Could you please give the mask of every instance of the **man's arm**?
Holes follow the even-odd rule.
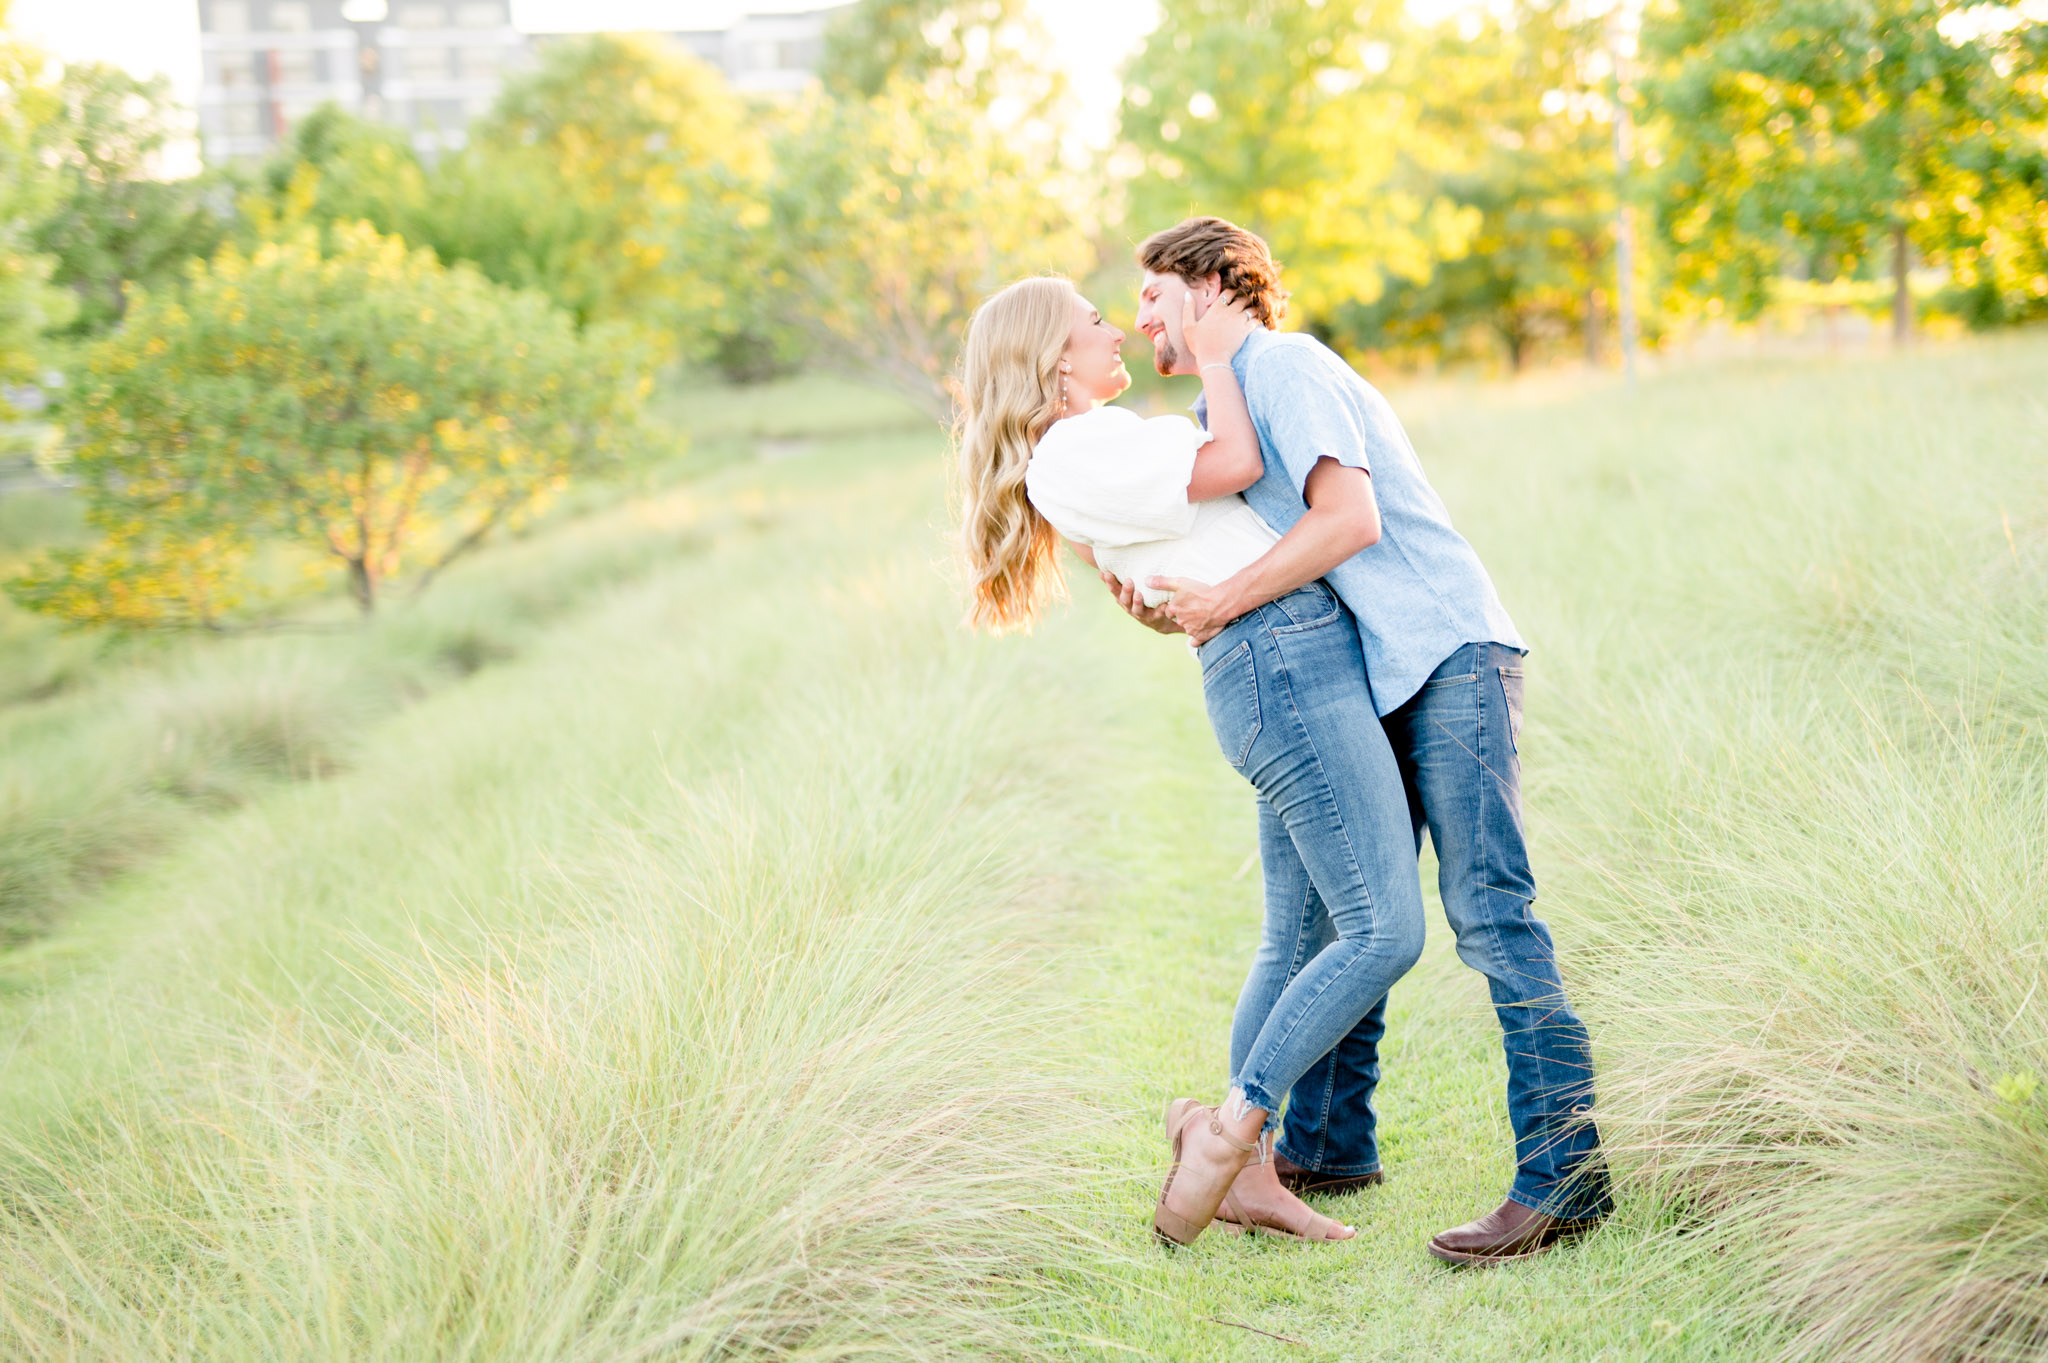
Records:
[[[1238,616],[1312,582],[1380,539],[1380,521],[1370,477],[1363,469],[1348,467],[1327,456],[1318,459],[1303,485],[1306,512],[1277,544],[1261,557],[1222,583],[1211,585],[1174,578],[1151,578],[1146,586],[1174,593],[1162,611],[1198,644],[1205,643]],[[1132,608],[1125,595],[1136,596],[1134,590],[1118,593],[1127,610]]]

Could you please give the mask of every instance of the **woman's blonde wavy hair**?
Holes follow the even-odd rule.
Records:
[[[958,456],[961,541],[973,595],[968,620],[974,627],[996,632],[1029,627],[1046,601],[1065,593],[1057,556],[1059,537],[1026,497],[1025,472],[1035,443],[1063,412],[1059,364],[1071,334],[1077,296],[1070,281],[1059,277],[1034,277],[1015,282],[987,299],[973,317],[966,336],[955,436]]]

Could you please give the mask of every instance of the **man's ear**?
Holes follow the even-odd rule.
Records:
[[[1194,283],[1193,290],[1204,309],[1215,301],[1222,291],[1221,272],[1211,272]]]

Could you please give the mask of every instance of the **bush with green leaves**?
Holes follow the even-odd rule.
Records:
[[[614,454],[647,388],[633,348],[616,332],[580,332],[568,315],[539,295],[512,291],[359,224],[338,228],[326,253],[310,233],[245,254],[231,248],[193,271],[181,297],[140,297],[124,326],[89,351],[74,400],[80,441],[70,460],[100,542],[86,549],[50,551],[7,585],[18,602],[83,624],[220,626],[263,589],[247,566],[258,547],[283,542],[343,571],[362,612],[402,575],[422,586],[446,563]]]

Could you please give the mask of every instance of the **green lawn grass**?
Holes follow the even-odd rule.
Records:
[[[1250,794],[1215,754],[1186,650],[1124,621],[1093,582],[1031,638],[966,636],[944,553],[943,439],[818,385],[674,398],[707,452],[693,481],[592,501],[473,561],[419,605],[358,634],[195,643],[94,664],[85,682],[0,708],[6,780],[24,803],[69,781],[76,826],[166,800],[148,754],[217,715],[212,765],[233,798],[179,801],[146,849],[79,878],[0,968],[0,1356],[32,1358],[1529,1358],[2024,1357],[2039,1321],[2048,1113],[2038,1096],[2048,817],[2041,738],[2048,559],[2041,337],[1880,360],[1668,373],[1630,390],[1603,379],[1399,394],[1418,447],[1532,644],[1524,769],[1540,883],[1602,1061],[1604,1115],[1626,1185],[1615,1221],[1574,1250],[1493,1273],[1453,1273],[1425,1256],[1427,1235],[1492,1206],[1511,1176],[1497,1028],[1436,915],[1424,963],[1395,990],[1382,1110],[1389,1185],[1334,1204],[1362,1236],[1319,1249],[1215,1238],[1168,1256],[1146,1234],[1167,1096],[1220,1093],[1228,1011],[1258,926]],[[247,739],[262,696],[319,728],[328,761],[295,765]]]

